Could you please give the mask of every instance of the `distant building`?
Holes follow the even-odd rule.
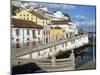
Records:
[[[12,19],[12,47],[17,48],[28,47],[32,47],[37,46],[41,44],[43,44],[43,27],[39,25],[38,25],[35,23],[31,21],[23,20],[16,19]]]
[[[79,34],[80,35],[87,33],[86,32],[83,28],[77,27]]]
[[[16,0],[13,0],[11,1],[13,6],[21,7],[21,2]]]

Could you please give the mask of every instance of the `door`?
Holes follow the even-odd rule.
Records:
[[[18,43],[16,43],[16,48],[20,48],[20,44]]]

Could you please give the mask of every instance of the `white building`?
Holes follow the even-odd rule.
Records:
[[[44,39],[43,44],[46,44],[51,42],[50,39],[51,38],[50,31],[50,27],[51,26],[48,25],[44,26],[43,39]]]
[[[43,27],[34,23],[35,22],[25,20],[13,19],[12,20],[12,47],[17,48],[25,47],[23,48],[28,47],[32,46],[31,47],[37,46],[43,43]]]
[[[13,0],[11,1],[13,6],[17,6],[20,7],[21,6],[21,2],[16,0]]]
[[[54,13],[53,12],[53,17],[50,19],[52,19],[51,23],[52,22],[51,26],[52,24],[52,27],[56,27],[56,26],[60,27],[65,30],[66,36],[65,34],[65,38],[68,38],[74,36],[78,34],[78,30],[76,25],[72,22],[71,23],[70,17],[66,15],[66,17],[62,12],[58,11]]]
[[[75,25],[74,25],[70,23],[66,20],[53,20],[51,26],[54,27],[61,27],[63,30],[64,28],[64,30],[66,34],[65,33],[65,38],[70,38],[68,37],[76,36],[74,35],[78,33]]]

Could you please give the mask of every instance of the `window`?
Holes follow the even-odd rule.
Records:
[[[22,16],[21,13],[20,16]]]
[[[44,22],[43,20],[43,24],[44,26]]]
[[[27,46],[29,46],[29,44],[31,43],[27,42]]]
[[[27,35],[29,35],[29,29],[27,29]]]
[[[32,30],[33,35],[35,35],[35,30]]]
[[[26,15],[29,16],[29,14]]]
[[[16,35],[19,36],[19,29],[16,29]]]
[[[16,39],[16,42],[19,42],[19,39]]]
[[[44,36],[45,34],[45,29],[43,32]]]
[[[22,15],[25,16],[25,14]]]
[[[36,19],[37,21],[37,18]]]
[[[50,35],[50,30],[48,31],[49,33]]]
[[[38,30],[38,35],[40,35],[40,30]]]
[[[30,19],[33,20],[33,18]]]
[[[46,38],[46,43],[48,43],[48,38]]]
[[[40,37],[38,37],[38,40],[40,40]]]
[[[20,44],[18,43],[16,43],[16,48],[20,48]]]
[[[33,38],[37,37],[35,35],[35,30],[32,30],[32,31]]]
[[[27,41],[29,41],[29,38],[27,38]]]
[[[36,22],[37,24],[37,21]]]
[[[48,31],[46,31],[46,34],[48,34]]]
[[[33,42],[33,46],[36,46],[36,42],[34,40]]]
[[[13,40],[15,38],[12,37],[11,39]]]

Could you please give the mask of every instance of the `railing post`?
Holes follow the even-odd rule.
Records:
[[[74,50],[71,50],[70,58],[72,59],[72,65],[74,71],[75,69],[75,59]]]
[[[56,65],[55,59],[56,61],[56,56],[55,58],[54,52],[51,59],[51,63],[53,67],[54,66]]]

